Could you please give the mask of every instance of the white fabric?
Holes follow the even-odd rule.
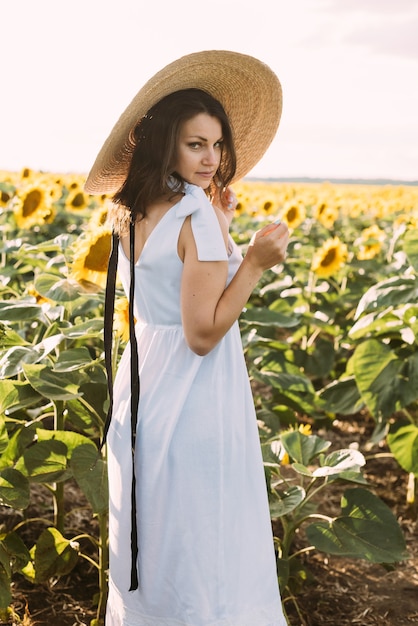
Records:
[[[237,323],[207,356],[201,357],[193,353],[186,344],[181,324],[180,295],[182,264],[177,252],[178,237],[186,216],[191,215],[193,232],[200,259],[224,260],[228,258],[216,214],[200,188],[189,185],[183,199],[165,214],[148,238],[135,269],[135,305],[141,386],[136,451],[137,511],[139,542],[139,589],[130,592],[130,499],[131,477],[130,432],[130,353],[128,345],[123,355],[115,382],[114,413],[108,436],[110,503],[109,533],[110,549],[110,579],[106,626],[285,626],[277,583],[272,535],[255,412]],[[126,291],[129,284],[129,264],[121,248],[119,272]],[[229,260],[229,281],[242,261],[239,250],[235,246]]]

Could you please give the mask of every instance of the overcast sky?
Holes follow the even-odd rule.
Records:
[[[278,134],[267,154],[251,173],[257,177],[288,177],[292,176],[418,179],[418,0],[214,0],[204,3],[193,0],[70,0],[1,0],[1,31],[0,168],[12,170],[28,167],[58,172],[86,172],[119,115],[145,81],[165,65],[184,54],[207,49],[228,49],[253,55],[270,65],[280,78],[284,94],[283,115]]]

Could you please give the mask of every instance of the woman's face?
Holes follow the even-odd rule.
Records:
[[[194,117],[184,122],[181,127],[176,148],[176,160],[174,169],[185,181],[205,189],[209,186],[219,166],[222,152],[222,128],[219,120],[205,113],[199,113]]]

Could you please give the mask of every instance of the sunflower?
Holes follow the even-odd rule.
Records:
[[[393,226],[395,230],[409,225],[412,228],[417,228],[418,226],[418,218],[416,218],[412,215],[408,215],[404,214],[399,216],[394,220],[393,225]]]
[[[45,186],[38,184],[26,188],[22,191],[17,192],[14,199],[14,217],[19,228],[28,229],[36,225],[40,225],[45,223],[49,223],[54,217],[54,212],[50,195],[48,190]]]
[[[336,273],[344,263],[347,257],[347,246],[337,237],[327,240],[315,254],[312,261],[312,269],[318,276],[327,277]]]
[[[7,191],[4,189],[0,189],[0,207],[6,207],[13,196],[13,192],[9,191]]]
[[[271,197],[267,196],[260,201],[260,205],[262,214],[271,215],[272,213],[276,213],[278,210],[278,204],[276,199],[272,196]]]
[[[279,459],[281,465],[289,465],[291,462],[289,454],[286,451],[281,441],[276,440],[272,442],[271,446],[273,453],[277,455]],[[312,435],[312,429],[310,424],[300,424],[297,430],[302,434],[308,437],[308,436]],[[295,427],[290,427],[289,430],[295,430]]]
[[[331,229],[335,222],[338,217],[338,211],[335,207],[331,206],[326,202],[322,201],[317,204],[314,208],[314,216],[318,222],[319,222],[327,229]]]
[[[83,176],[76,174],[66,174],[64,178],[64,182],[65,186],[69,191],[73,191],[82,189],[85,181],[85,179]]]
[[[48,188],[48,192],[49,196],[51,199],[52,203],[58,202],[61,199],[62,195],[62,185],[59,181],[59,179],[52,179],[50,178],[49,180],[45,180],[45,183]]]
[[[25,167],[21,170],[20,174],[20,178],[23,180],[32,178],[33,174],[33,172],[30,168],[26,167]]]
[[[36,303],[37,304],[41,305],[47,303],[51,303],[51,300],[41,295],[35,288],[33,284],[30,284],[26,290],[27,294],[31,296],[35,299]]]
[[[65,201],[65,205],[67,209],[73,210],[80,211],[88,207],[90,200],[89,196],[83,191],[77,187],[70,191]]]
[[[304,204],[300,201],[293,201],[285,204],[283,210],[281,217],[283,221],[287,224],[289,228],[295,229],[297,227],[305,220],[306,214],[306,210]]]
[[[93,283],[103,288],[105,287],[106,281],[108,263],[111,247],[111,230],[105,226],[94,231],[87,231],[84,236],[76,241],[73,248],[73,258],[70,275],[79,282],[86,281]]]
[[[127,297],[121,297],[116,300],[114,310],[114,328],[116,336],[120,337],[124,341],[128,341],[129,337],[129,303]]]
[[[310,424],[300,424],[298,429],[299,431],[300,432],[305,435],[308,436],[312,435],[312,428]]]
[[[376,224],[363,230],[360,238],[355,242],[359,245],[359,250],[356,257],[360,260],[368,260],[373,258],[378,255],[381,249],[381,245],[385,237],[385,233]]]
[[[88,230],[94,230],[103,227],[107,225],[108,213],[108,207],[104,205],[93,210],[91,217],[88,223]]]

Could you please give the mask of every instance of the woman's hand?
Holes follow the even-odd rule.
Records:
[[[246,256],[246,262],[250,263],[256,268],[262,271],[269,269],[285,260],[289,237],[289,231],[286,224],[280,222],[266,226],[255,233],[252,238],[249,245]]]
[[[217,188],[212,202],[217,208],[221,209],[226,218],[229,226],[231,224],[238,201],[235,193],[231,187],[228,187],[223,189]]]

